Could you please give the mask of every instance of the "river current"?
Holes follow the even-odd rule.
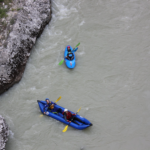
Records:
[[[7,142],[6,150],[103,150],[150,150],[150,40],[150,0],[56,0],[52,0],[52,20],[46,27],[33,49],[25,70],[23,77],[20,82],[16,84],[4,94],[0,96],[0,114],[4,116],[10,129],[10,134],[8,144]],[[62,98],[57,104],[76,112],[81,107],[79,114],[93,123],[93,126],[81,131],[68,126],[67,132],[63,133],[62,131],[66,125],[52,118],[46,116],[40,117],[41,114],[36,100],[45,100],[45,98],[55,101],[60,95]],[[76,53],[76,66],[73,70],[69,70],[63,63],[60,67],[58,64],[63,58],[64,50],[67,45],[75,46],[80,42],[79,50]]]

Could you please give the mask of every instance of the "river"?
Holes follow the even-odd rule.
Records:
[[[50,149],[57,150],[150,150],[150,70],[150,10],[150,0],[64,0],[52,0],[52,20],[46,27],[33,49],[25,70],[22,80],[2,95],[0,97],[0,114],[4,116],[10,129],[10,133],[9,140],[5,150],[46,150]],[[66,133],[61,132],[65,128],[65,124],[46,116],[40,117],[41,114],[36,100],[44,100],[49,97],[53,102],[60,96],[62,97],[58,104],[75,112],[81,107],[79,114],[93,123],[93,126],[82,131],[69,127]],[[76,66],[73,70],[69,70],[63,63],[60,67],[58,64],[63,58],[64,49],[68,44],[74,47],[80,42],[79,50],[76,53]]]

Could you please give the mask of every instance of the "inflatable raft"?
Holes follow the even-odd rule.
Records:
[[[65,63],[68,68],[73,69],[75,67],[76,63],[75,51],[74,53],[73,51],[72,54],[69,54],[73,56],[70,56],[70,60],[67,58],[66,57],[68,52],[67,51],[67,47],[70,46],[71,52],[73,49],[70,45],[67,45],[65,49],[64,56]]]
[[[64,123],[77,129],[82,130],[88,127],[92,126],[92,123],[86,119],[77,114],[76,117],[80,119],[80,121],[81,119],[83,123],[80,122],[75,120],[78,124],[76,124],[73,122],[70,123],[65,120],[62,114],[62,112],[63,112],[65,108],[62,107],[56,104],[54,109],[55,109],[56,112],[59,110],[62,110],[58,112],[59,113],[53,113],[49,111],[46,112],[46,115],[53,118],[58,120]],[[45,101],[37,100],[39,107],[42,113],[44,113],[44,110],[43,110],[46,103]],[[69,110],[72,114],[75,113],[73,112]]]

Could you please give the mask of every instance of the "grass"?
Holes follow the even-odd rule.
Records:
[[[1,18],[7,17],[7,13],[6,15],[7,9],[1,8],[0,9],[0,18]]]

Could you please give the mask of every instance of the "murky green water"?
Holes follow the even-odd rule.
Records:
[[[45,150],[49,149],[60,150],[78,150],[82,149],[87,150],[150,150],[150,93],[150,34],[150,0],[81,0],[52,0],[52,6],[53,14],[51,22],[46,28],[33,49],[22,80],[0,97],[0,114],[4,116],[10,128],[10,136],[7,145],[7,150]],[[40,111],[37,104],[37,100],[43,100],[48,97],[54,102],[60,95],[63,98],[57,103],[75,112],[81,107],[79,114],[92,122],[93,126],[85,130],[81,131],[69,127],[66,133],[61,133],[66,125],[62,123],[46,116],[40,117]],[[69,44],[73,47],[79,42],[81,43],[76,54],[76,66],[73,70],[69,70],[64,63],[61,67],[57,64],[63,59],[64,47]]]

